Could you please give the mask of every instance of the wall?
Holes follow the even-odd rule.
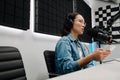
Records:
[[[56,43],[60,37],[59,37],[48,35],[35,33],[33,32],[34,28],[34,0],[31,0],[31,5],[30,22],[30,30],[24,31],[16,29],[0,26],[0,46],[13,46],[18,48],[22,56],[24,63],[26,73],[27,77],[28,80],[44,80],[48,78],[48,75],[46,65],[43,54],[44,50],[54,50]]]
[[[91,0],[93,1],[89,0],[84,0],[92,9],[91,13],[92,11],[92,25],[94,28],[95,24],[95,16],[94,18],[95,14],[94,14],[96,10],[100,7],[103,7],[107,5],[115,5],[111,3],[110,3],[97,0]]]
[[[45,36],[43,37],[42,33],[41,35],[39,34],[35,34],[29,31],[23,31],[15,30],[11,29],[11,30],[9,29],[5,30],[7,29],[0,28],[0,46],[13,46],[18,48],[22,56],[26,72],[26,73],[28,80],[42,80],[47,78],[48,77],[47,72],[46,64],[45,63],[43,54],[44,50],[54,50],[55,45],[57,41],[58,40],[54,37]],[[1,25],[0,27],[2,27]]]
[[[95,14],[94,14],[96,10],[100,7],[105,7],[106,5],[110,5],[115,6],[115,4],[105,2],[96,0],[91,0],[93,1],[89,0],[84,0],[92,9],[92,25],[94,28],[95,24],[95,16],[94,18]],[[116,47],[112,50],[111,54],[103,61],[107,61],[115,58],[120,58],[119,50],[120,46],[120,44],[112,44],[111,47],[115,46]],[[106,49],[106,47],[110,46],[106,44],[100,46],[105,49]]]

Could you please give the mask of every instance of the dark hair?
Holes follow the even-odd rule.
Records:
[[[69,34],[71,29],[73,28],[73,22],[76,16],[80,14],[76,12],[72,12],[74,13],[69,13],[65,19],[63,26],[63,27],[62,31],[61,36],[65,36]]]

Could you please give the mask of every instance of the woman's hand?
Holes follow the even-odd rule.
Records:
[[[104,50],[101,48],[97,48],[92,55],[93,56],[93,60],[100,61],[101,61],[109,55],[111,51],[109,50]]]
[[[81,66],[83,66],[87,64],[91,61],[93,60],[100,61],[101,61],[110,54],[111,51],[109,50],[104,50],[101,48],[99,48],[95,50],[93,54],[87,55],[87,56],[83,58],[78,60],[78,64]]]
[[[112,52],[109,50],[105,50],[103,53],[104,57],[106,57]]]

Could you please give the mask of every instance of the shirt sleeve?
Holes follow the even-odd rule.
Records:
[[[57,52],[56,50],[57,56],[57,61],[59,62],[58,66],[62,69],[63,73],[67,73],[75,71],[79,69],[80,69],[80,64],[79,66],[78,61],[74,61],[72,57],[72,53],[71,48],[69,42],[65,41],[61,41],[57,46]]]

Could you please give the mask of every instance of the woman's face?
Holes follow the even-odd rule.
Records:
[[[72,30],[76,33],[80,35],[82,35],[84,31],[85,23],[84,19],[81,15],[77,15],[74,20],[73,22],[73,26]]]

